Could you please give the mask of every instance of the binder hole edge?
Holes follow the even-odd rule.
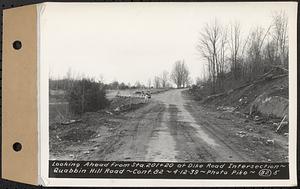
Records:
[[[13,48],[16,50],[18,50],[22,48],[22,42],[18,40],[17,40],[13,42]]]
[[[18,142],[15,142],[13,145],[13,149],[16,153],[17,152],[21,151],[22,147],[22,144]]]

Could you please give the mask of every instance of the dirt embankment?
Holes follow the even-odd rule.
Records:
[[[201,104],[208,107],[213,108],[219,111],[224,112],[222,116],[225,117],[231,114],[235,114],[255,121],[261,124],[267,124],[272,125],[272,129],[276,130],[283,134],[288,132],[288,114],[289,94],[288,75],[285,71],[274,69],[267,73],[261,77],[249,83],[234,88],[218,94],[212,95],[206,97],[201,100]],[[195,90],[190,90],[188,93],[196,98],[199,91]]]
[[[203,103],[209,105],[209,104],[217,106],[229,106],[233,107],[237,110],[247,113],[250,112],[250,108],[252,104],[255,100],[258,97],[263,94],[266,94],[268,97],[277,96],[285,98],[288,98],[288,77],[282,77],[284,78],[280,78],[269,81],[267,80],[254,84],[249,84],[249,85],[231,92],[229,91],[226,92],[221,95],[214,98],[208,98],[203,101]]]

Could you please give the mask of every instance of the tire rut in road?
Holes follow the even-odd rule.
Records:
[[[187,123],[182,122],[178,120],[178,108],[174,105],[170,105],[168,110],[170,115],[170,123],[169,121],[171,133],[175,139],[176,141],[176,148],[178,152],[178,156],[176,157],[178,161],[199,162],[210,161],[214,161],[215,157],[209,153],[209,150],[203,145],[203,141],[201,142],[200,143],[198,138],[194,136],[195,130],[191,127],[187,125]]]
[[[156,103],[154,107],[148,111],[143,113],[143,114],[139,119],[136,125],[135,126],[135,133],[133,136],[131,148],[132,150],[132,158],[134,159],[141,160],[145,160],[145,157],[147,153],[148,146],[152,136],[153,136],[155,129],[159,126],[162,121],[163,111],[164,113],[165,108],[163,104],[158,104]]]
[[[164,110],[162,116],[159,123],[157,124],[159,125],[152,133],[147,150],[146,158],[146,161],[151,161],[166,162],[164,161],[172,162],[176,161],[177,152],[175,148],[176,143],[172,135],[171,134],[170,128],[168,124],[170,115],[169,117],[168,111],[164,111],[167,109],[166,108],[164,104]]]

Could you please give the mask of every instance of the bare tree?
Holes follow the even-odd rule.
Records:
[[[269,35],[267,41],[265,48],[263,50],[263,54],[264,62],[269,69],[272,65],[279,65],[280,63],[280,59],[277,54],[276,45],[274,40],[273,40],[271,35]]]
[[[264,71],[264,66],[262,60],[262,50],[264,43],[265,40],[270,30],[270,26],[265,32],[264,28],[260,27],[258,27],[250,33],[249,44],[247,56],[248,68],[248,72],[250,75],[248,76],[250,80],[252,80],[259,74]]]
[[[184,87],[190,87],[193,83],[193,81],[191,77],[189,75],[186,81],[186,86]]]
[[[195,85],[199,86],[202,85],[203,81],[204,80],[199,77],[196,77],[195,81]]]
[[[239,60],[240,53],[242,44],[241,39],[241,35],[240,24],[236,22],[233,25],[232,23],[230,27],[230,31],[229,46],[230,54],[231,68],[230,66],[231,71],[233,74],[235,79],[239,79],[241,71],[241,66],[238,60]]]
[[[142,84],[138,81],[136,81],[135,86],[138,90],[139,89],[142,88]]]
[[[227,30],[226,28],[222,28],[224,29],[221,31],[220,44],[219,42],[218,52],[217,57],[218,55],[217,70],[217,80],[218,86],[219,88],[223,88],[222,85],[225,78],[226,64],[227,59],[228,41]]]
[[[154,87],[156,88],[160,88],[161,86],[161,82],[160,77],[156,76],[154,78]]]
[[[68,68],[68,70],[64,79],[65,79],[64,86],[64,90],[68,90],[73,87],[74,74],[71,68]]]
[[[235,85],[246,81],[250,81],[254,79],[258,76],[270,70],[272,64],[278,64],[287,67],[288,63],[288,20],[285,12],[275,12],[272,23],[268,28],[258,27],[255,28],[246,35],[242,34],[240,24],[237,22],[230,24],[228,29],[217,22],[216,20],[203,26],[197,45],[197,50],[205,61],[201,62],[203,66],[203,79],[210,84],[210,92],[214,93],[222,91],[227,87],[234,87],[226,81],[228,81]],[[230,75],[233,75],[235,82],[230,81]],[[182,79],[178,81],[182,87],[182,84],[185,85]]]
[[[149,78],[147,83],[149,90],[151,87],[151,83],[152,85],[151,78],[150,80]]]
[[[198,42],[197,49],[203,57],[207,60],[207,64],[209,75],[209,80],[211,80],[212,87],[212,91],[214,94],[216,90],[215,88],[217,81],[217,77],[219,72],[220,72],[218,63],[219,63],[218,57],[219,49],[220,42],[222,37],[221,32],[222,31],[221,27],[215,19],[214,23],[210,24],[206,24],[204,28],[203,27],[203,32],[201,32],[199,41]]]
[[[181,72],[181,61],[179,60],[175,62],[174,65],[171,75],[171,79],[175,84],[178,87],[176,88],[180,88],[182,83]]]
[[[186,65],[185,64],[184,60],[183,60],[181,65],[182,77],[182,87],[185,87],[190,84],[190,82],[191,78],[189,77],[190,73]]]
[[[185,60],[181,61],[179,60],[174,63],[174,66],[171,75],[171,79],[175,84],[178,87],[176,88],[184,87],[188,84],[189,74],[190,74],[188,69],[184,61]]]
[[[283,66],[287,66],[288,64],[288,20],[287,16],[285,12],[281,11],[282,12],[275,12],[273,16],[272,31],[272,36],[274,41],[275,49],[275,55],[280,58],[280,64]]]
[[[168,87],[167,86],[168,80],[168,75],[170,74],[166,71],[163,71],[163,72],[161,76],[161,82],[162,88]]]
[[[105,82],[104,77],[101,73],[98,77],[98,82],[100,83],[104,83]]]

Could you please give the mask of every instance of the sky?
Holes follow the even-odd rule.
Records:
[[[206,23],[210,23],[217,19],[220,24],[227,25],[234,22],[240,22],[242,35],[246,35],[249,31],[257,26],[268,27],[271,23],[273,11],[285,11],[289,4],[277,3],[115,3],[46,3],[40,14],[40,63],[49,65],[49,77],[62,78],[70,69],[73,73],[96,78],[102,77],[106,83],[116,81],[133,84],[137,81],[147,84],[148,80],[160,75],[164,70],[171,72],[174,62],[178,60],[185,60],[193,80],[197,77],[203,76],[203,65],[205,61],[195,49],[202,29]]]

